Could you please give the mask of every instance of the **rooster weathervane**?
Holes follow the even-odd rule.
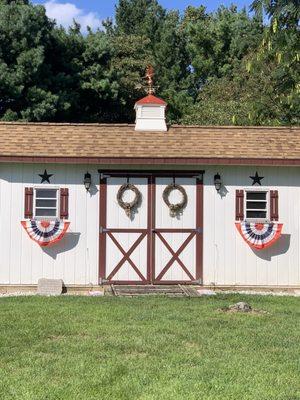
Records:
[[[155,90],[155,88],[153,84],[154,82],[154,68],[150,65],[148,65],[146,69],[146,74],[145,78],[147,82],[148,88],[147,86],[147,91],[149,95],[150,95],[154,94]]]

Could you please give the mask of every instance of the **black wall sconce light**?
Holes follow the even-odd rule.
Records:
[[[217,192],[219,193],[220,189],[221,189],[222,183],[221,177],[219,173],[217,173],[214,177],[214,185]]]
[[[87,193],[90,189],[92,181],[91,176],[91,175],[88,171],[84,176],[84,182],[83,180],[85,188],[87,191]]]

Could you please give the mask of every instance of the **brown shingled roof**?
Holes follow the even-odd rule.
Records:
[[[91,162],[124,163],[128,162],[144,164],[161,163],[181,163],[197,164],[202,163],[249,164],[273,164],[300,165],[300,127],[235,127],[181,126],[173,126],[166,132],[135,132],[134,125],[118,124],[89,124],[35,123],[11,123],[1,122],[0,127],[0,161],[18,161]]]

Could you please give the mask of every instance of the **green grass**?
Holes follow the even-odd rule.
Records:
[[[300,298],[220,295],[212,298],[175,299],[167,298],[99,298],[77,297],[44,298],[34,297],[0,299],[0,399],[44,400],[61,399],[146,399],[171,400],[176,399],[231,400],[293,400],[300,399]],[[232,314],[220,312],[219,308],[242,300],[249,301],[255,308],[266,310],[269,314]]]

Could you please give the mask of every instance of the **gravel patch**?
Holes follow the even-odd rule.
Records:
[[[37,294],[34,292],[15,292],[11,293],[0,293],[0,297],[20,297],[24,296],[22,297],[30,296],[34,296]]]
[[[217,293],[232,294],[252,295],[269,296],[283,296],[296,297],[300,297],[300,290],[296,290],[291,292],[279,291],[269,292],[271,291],[254,291],[248,290],[242,291],[230,290],[226,291],[217,291]]]
[[[278,296],[285,297],[283,296],[292,297],[300,297],[300,290],[290,291],[291,292],[283,291],[273,291],[275,292],[267,291],[241,290],[215,290],[197,289],[198,293],[202,296],[212,296],[218,294],[233,294],[265,296]],[[0,293],[0,298],[5,297],[20,297],[35,296],[38,294],[35,292],[25,292],[17,291],[19,292],[4,293]],[[65,293],[61,296],[76,296],[74,295],[81,296],[89,296],[93,297],[99,296],[103,296],[105,292],[91,291],[84,293]]]

